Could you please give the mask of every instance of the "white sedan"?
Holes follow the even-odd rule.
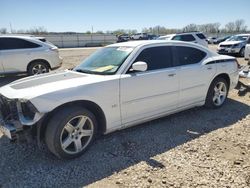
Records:
[[[3,134],[12,139],[30,136],[39,140],[44,139],[50,151],[60,158],[74,158],[83,154],[98,134],[105,134],[190,108],[204,105],[210,108],[219,108],[225,103],[229,90],[235,87],[238,81],[238,69],[236,59],[229,56],[219,55],[202,46],[190,43],[174,41],[135,41],[110,45],[99,50],[90,56],[74,69],[61,72],[35,76],[22,79],[0,88],[0,125]]]

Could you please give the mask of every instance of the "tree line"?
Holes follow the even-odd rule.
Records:
[[[236,20],[231,22],[229,22],[223,27],[221,27],[221,24],[217,22],[215,23],[210,23],[198,25],[193,23],[187,25],[181,29],[168,28],[163,26],[156,26],[147,28],[143,28],[141,32],[149,33],[159,35],[169,34],[181,32],[200,31],[206,33],[212,34],[223,33],[238,33],[243,32],[241,33],[247,32],[247,25],[245,24],[245,20],[241,19]],[[26,30],[11,30],[10,34],[11,33],[22,34],[33,34],[35,35],[46,34],[50,33],[57,34],[57,32],[48,32],[45,28],[41,26],[42,27],[34,27],[30,29]],[[138,31],[134,29],[118,29],[116,30],[111,31],[107,31],[105,32],[100,30],[94,32],[88,31],[82,33],[89,34],[112,34],[116,35],[125,34],[129,34],[129,35],[137,33]],[[3,34],[7,34],[8,32],[6,28],[0,28],[0,33]],[[59,33],[68,34],[76,34],[76,32],[61,32]]]

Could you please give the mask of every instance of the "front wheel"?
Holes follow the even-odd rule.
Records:
[[[91,112],[86,109],[79,107],[65,108],[57,112],[48,123],[45,136],[45,141],[50,151],[58,157],[60,158],[67,159],[75,158],[80,156],[86,151],[93,141],[95,137],[97,130],[97,122],[95,116]]]
[[[221,78],[216,78],[211,84],[208,91],[206,99],[205,106],[209,108],[218,108],[222,106],[225,102],[227,98],[228,92],[228,84],[225,79]]]

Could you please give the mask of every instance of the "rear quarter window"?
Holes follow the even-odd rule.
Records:
[[[178,61],[178,65],[186,65],[195,64],[201,62],[206,56],[207,55],[206,52],[203,51],[192,47],[180,46],[176,46],[175,49],[175,54],[176,58]]]

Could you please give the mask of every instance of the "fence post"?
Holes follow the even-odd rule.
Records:
[[[63,36],[64,35],[61,35],[61,39],[62,47],[64,47]]]

